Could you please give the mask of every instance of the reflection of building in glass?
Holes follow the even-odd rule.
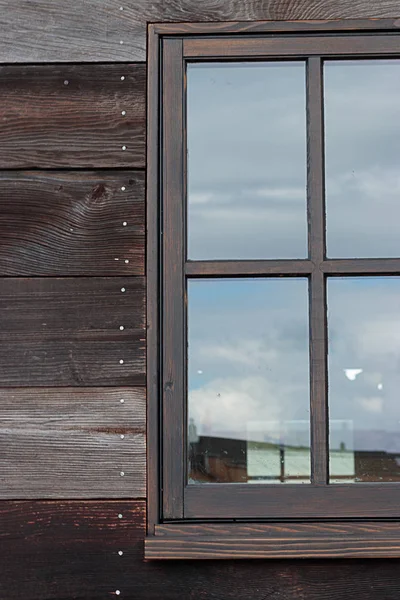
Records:
[[[310,483],[310,448],[306,445],[297,445],[282,441],[251,441],[227,437],[199,436],[193,421],[190,425],[189,442],[189,477],[191,482],[258,483]],[[400,453],[375,450],[353,450],[352,433],[349,427],[341,422],[335,430],[344,432],[345,438],[340,441],[338,435],[334,446],[330,452],[330,478],[332,483],[350,483],[359,481],[370,482],[391,482],[400,481]],[[300,431],[294,434],[294,438],[300,440],[304,437],[301,426]]]

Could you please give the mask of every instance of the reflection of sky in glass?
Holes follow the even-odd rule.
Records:
[[[270,97],[269,77],[276,78],[281,101],[286,96],[285,111],[292,101],[304,105],[304,74],[301,64],[270,68],[263,64],[256,67],[189,67],[189,114],[197,117],[189,122],[189,258],[242,258],[305,257],[306,234],[304,202],[305,179],[304,144],[304,119],[291,119],[291,131],[297,140],[290,144],[283,113],[271,109],[278,96]],[[307,340],[307,298],[294,279],[191,282],[189,286],[189,417],[194,419],[199,435],[244,440],[254,445],[263,440],[296,445],[292,422],[308,422],[308,365],[304,345]],[[326,175],[328,256],[349,258],[358,257],[400,256],[399,225],[400,171],[398,165],[400,153],[400,60],[325,62]],[[328,279],[329,380],[331,472],[350,481],[400,481],[400,278],[348,278]],[[249,471],[257,471],[257,446],[247,456]],[[276,119],[260,118],[267,106]],[[301,93],[296,95],[296,71],[302,82]],[[377,459],[377,452],[392,453],[389,459]],[[244,110],[254,99],[257,106]]]
[[[331,420],[343,420],[343,426],[331,428],[331,449],[339,449],[341,444],[346,450],[400,452],[400,301],[400,277],[376,278],[362,278],[328,279],[329,371],[329,403]]]
[[[305,62],[300,62],[254,63],[188,64],[187,116],[188,136],[188,256],[192,259],[274,258],[304,258],[307,254]]]
[[[400,167],[400,60],[371,60],[367,61],[329,61],[325,63],[324,85],[325,89],[326,180],[327,228],[327,243],[328,255],[332,257],[389,257],[400,256]]]
[[[199,434],[257,441],[268,441],[309,445],[309,427],[302,423],[297,429],[292,421],[309,420],[308,317],[308,304],[307,279],[239,279],[235,280],[190,280],[188,292],[189,393],[189,417],[194,419]]]

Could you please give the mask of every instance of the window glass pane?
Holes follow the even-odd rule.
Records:
[[[400,256],[400,172],[399,167],[400,145],[400,60],[325,62],[325,101],[327,252],[330,257],[391,257]]]
[[[330,459],[331,481],[337,483],[360,482],[387,482],[400,481],[400,309],[400,278],[395,277],[328,279],[329,373],[330,437]]]
[[[307,279],[237,279],[233,280],[188,280],[188,396],[189,482],[258,483],[310,483],[308,302]]]
[[[187,80],[188,180],[188,258],[195,259],[305,258],[307,254],[305,66],[304,62],[254,63],[200,63],[188,65]]]

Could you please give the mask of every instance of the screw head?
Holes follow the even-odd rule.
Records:
[[[125,151],[126,151],[127,147],[124,145],[123,147],[122,145],[122,150]]]
[[[122,116],[125,116],[126,115],[126,111],[124,110],[121,112]]]

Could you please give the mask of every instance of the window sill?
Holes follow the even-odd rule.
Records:
[[[400,522],[360,522],[358,523],[304,523],[256,524],[202,525],[182,524],[160,525],[156,527],[154,536],[148,536],[145,541],[145,560],[212,559],[239,559],[328,558],[400,558]]]

